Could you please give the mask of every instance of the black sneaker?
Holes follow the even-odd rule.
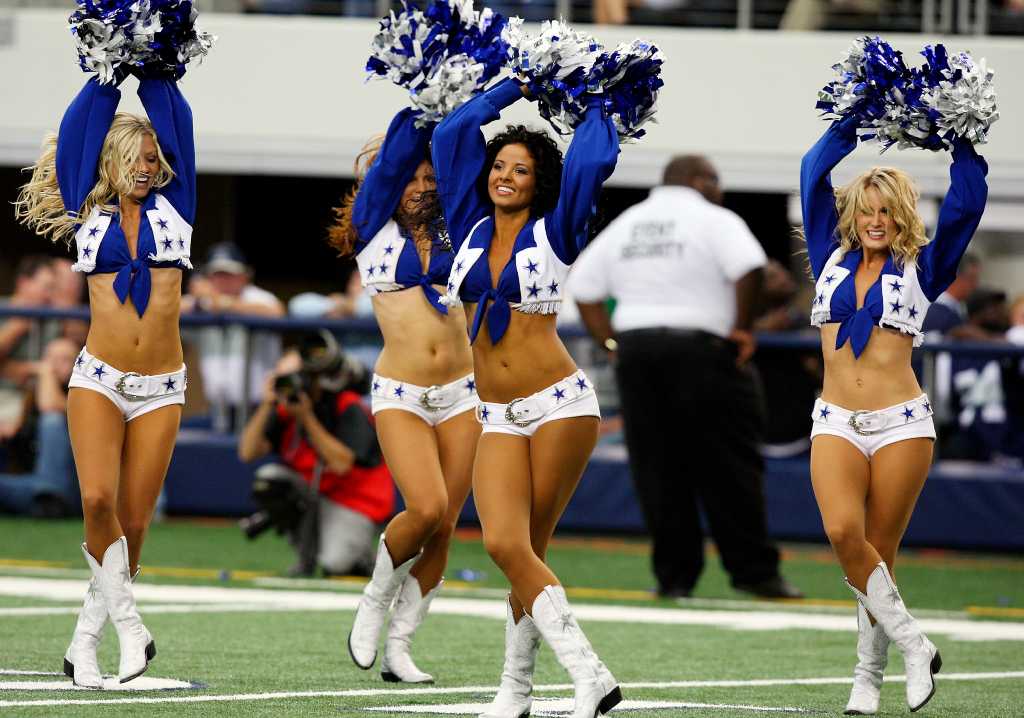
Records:
[[[753,583],[734,583],[733,588],[739,591],[749,593],[762,598],[777,598],[794,599],[803,598],[804,594],[797,588],[780,576],[775,576],[764,580]]]

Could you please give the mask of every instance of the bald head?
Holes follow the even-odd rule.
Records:
[[[673,157],[665,168],[663,176],[663,185],[688,186],[698,191],[709,201],[715,204],[720,204],[722,199],[722,193],[717,172],[713,164],[705,157],[701,155],[683,155]]]

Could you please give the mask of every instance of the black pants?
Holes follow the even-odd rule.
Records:
[[[763,461],[758,451],[763,421],[761,406],[751,374],[736,367],[733,344],[705,332],[662,329],[625,331],[617,336],[619,346],[616,372],[632,473],[653,542],[653,567],[661,591],[693,588],[704,566],[703,534],[697,502],[702,506],[725,568],[735,584],[761,581],[778,575],[778,551],[767,539],[762,479]]]

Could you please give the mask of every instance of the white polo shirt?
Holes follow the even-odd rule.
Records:
[[[611,325],[616,332],[655,327],[700,329],[725,338],[734,327],[736,315],[735,281],[766,263],[766,254],[743,220],[731,211],[708,202],[698,191],[685,186],[660,186],[653,189],[647,199],[622,213],[593,241],[576,262],[569,277],[569,288],[578,302],[591,303],[614,297],[617,302]]]

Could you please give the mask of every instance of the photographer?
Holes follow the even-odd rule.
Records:
[[[311,575],[317,564],[328,574],[348,574],[371,566],[379,526],[393,511],[393,483],[382,460],[370,414],[359,401],[359,385],[367,383],[365,369],[342,352],[334,336],[322,331],[305,337],[298,352],[287,353],[266,381],[262,402],[245,427],[239,444],[239,458],[248,463],[275,451],[285,466],[267,465],[258,470],[253,495],[262,510],[242,524],[250,539],[272,526],[290,538],[301,558],[293,573]]]

